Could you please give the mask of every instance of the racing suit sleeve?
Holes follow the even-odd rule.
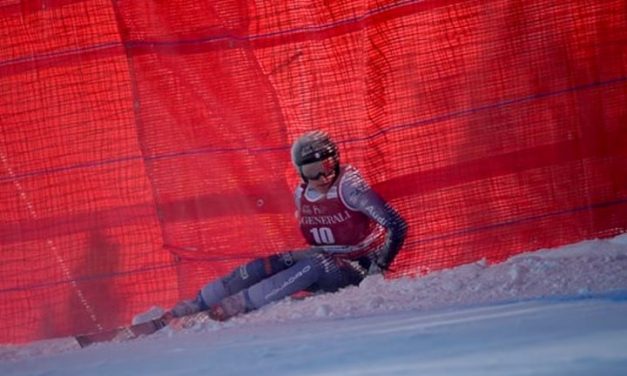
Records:
[[[407,223],[397,211],[376,192],[370,187],[357,170],[353,170],[345,176],[340,185],[340,194],[346,206],[353,210],[362,212],[385,229],[386,233],[383,245],[374,251],[370,261],[382,270],[387,270],[400,250],[405,240],[407,232]]]

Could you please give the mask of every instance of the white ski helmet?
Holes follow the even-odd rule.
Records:
[[[302,175],[301,167],[307,164],[332,158],[337,176],[339,173],[339,149],[326,132],[319,130],[315,130],[303,134],[296,140],[292,146],[291,153],[292,161],[294,165],[299,172],[304,181],[308,180]]]

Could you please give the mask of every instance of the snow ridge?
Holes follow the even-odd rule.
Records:
[[[386,280],[379,276],[368,277],[360,286],[347,288],[333,294],[322,294],[303,300],[286,300],[267,306],[260,310],[233,319],[225,323],[206,321],[198,322],[190,328],[182,329],[167,328],[148,338],[136,340],[142,342],[208,332],[214,337],[233,329],[245,331],[259,327],[285,324],[296,325],[307,323],[342,322],[343,320],[412,313],[423,314],[436,311],[440,314],[470,307],[521,302],[532,300],[574,300],[596,298],[619,300],[627,300],[627,233],[612,239],[585,241],[551,250],[542,250],[518,255],[500,264],[489,265],[483,260],[451,269],[432,273],[423,277]],[[40,341],[21,346],[11,345],[0,346],[0,361],[17,361],[37,357],[77,351],[77,344],[70,338]],[[110,343],[100,346],[115,346]]]
[[[299,320],[312,320],[331,317],[346,318],[416,310],[420,311],[490,303],[511,302],[550,297],[564,299],[569,297],[580,298],[599,296],[609,293],[620,297],[627,288],[627,233],[612,239],[585,241],[551,250],[547,249],[517,255],[502,263],[489,266],[484,260],[450,269],[432,273],[420,278],[401,278],[393,280],[385,280],[380,276],[369,276],[359,287],[350,287],[333,294],[323,294],[301,301],[282,301],[256,312],[235,319],[231,322],[240,325],[246,323],[257,324],[268,322]]]

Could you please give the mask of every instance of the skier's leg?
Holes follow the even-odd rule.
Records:
[[[273,275],[293,265],[295,261],[291,251],[290,252],[274,255],[254,260],[237,268],[227,275],[211,282],[202,287],[194,300],[185,300],[178,303],[171,310],[172,314],[177,317],[190,314],[207,309],[221,300],[253,285],[268,277]]]
[[[295,263],[291,253],[287,253],[279,254],[257,259],[242,266],[235,270],[230,274],[221,280],[228,296],[234,294],[255,284],[266,278],[275,274],[291,266]]]
[[[223,299],[220,303],[212,307],[211,314],[214,319],[224,320],[236,315],[260,308],[268,303],[280,300],[297,292],[316,285],[326,291],[333,291],[351,284],[357,284],[363,279],[363,275],[354,270],[343,265],[339,265],[334,257],[328,255],[318,254],[297,261],[294,265],[236,294]]]

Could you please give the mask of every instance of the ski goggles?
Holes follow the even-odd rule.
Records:
[[[300,166],[300,170],[301,174],[305,179],[310,180],[317,180],[323,177],[329,177],[335,174],[336,172],[335,166],[336,164],[332,157],[327,159],[307,164]]]

